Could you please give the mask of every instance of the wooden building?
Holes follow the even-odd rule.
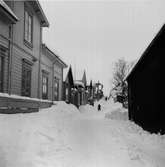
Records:
[[[63,84],[63,69],[67,67],[67,65],[52,51],[45,45],[47,44],[42,44],[42,51],[41,62],[41,66],[40,87],[40,98],[45,99],[47,99],[55,101],[62,100]]]
[[[43,27],[48,27],[49,23],[42,9],[38,0],[26,1],[28,0],[20,1],[6,1],[1,0],[0,3],[0,92],[35,98],[54,100],[62,100],[63,71],[67,66],[63,61],[44,44],[42,44],[42,31]]]
[[[72,68],[70,65],[69,70],[66,77],[65,81],[63,83],[63,100],[67,102],[68,103],[73,103],[72,100],[72,90],[74,87],[74,82],[73,77]]]
[[[16,24],[18,20],[18,18],[15,14],[8,6],[4,1],[0,1],[0,92],[8,92],[9,88],[10,77],[9,73],[10,73],[9,69],[10,65],[11,53],[11,48],[13,40],[12,41],[11,34],[11,30],[15,23]]]
[[[67,103],[71,103],[78,107],[81,105],[84,105],[88,103],[89,92],[88,91],[87,86],[86,75],[85,70],[82,78],[82,80],[74,80],[72,70],[72,68],[70,67],[64,83],[64,99]]]
[[[5,92],[10,94],[14,94],[18,95],[31,97],[35,98],[39,98],[40,70],[41,53],[42,35],[42,31],[43,27],[48,27],[49,23],[42,9],[38,0],[26,1],[28,0],[20,1],[9,1],[5,0],[5,1],[1,0],[0,9],[1,13],[3,13],[3,17],[0,18],[0,42],[1,54],[4,57],[0,60],[4,65],[0,66],[2,74],[3,70],[3,74],[1,77],[1,92]]]
[[[164,73],[164,69],[163,64],[164,64],[165,46],[165,25],[163,25],[163,26],[159,32],[150,44],[136,64],[126,78],[126,79],[128,83],[128,92],[129,114],[129,119],[134,121],[145,129],[152,132],[158,132],[165,133],[165,110],[164,99],[165,91],[164,87],[165,87]]]

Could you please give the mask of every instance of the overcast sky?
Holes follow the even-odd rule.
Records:
[[[113,63],[123,56],[128,62],[139,58],[165,21],[165,0],[97,0],[83,1],[79,0],[75,1],[67,0],[63,1],[57,0],[48,0],[46,1],[40,0],[43,9],[50,23],[50,28],[44,28],[43,40],[46,45],[61,57],[68,65],[72,65],[74,76],[76,75],[76,79],[81,79],[85,69],[86,71],[88,82],[92,79],[93,81],[97,82],[98,80],[104,84],[104,93],[109,95],[109,89],[111,88],[111,84],[113,67]]]

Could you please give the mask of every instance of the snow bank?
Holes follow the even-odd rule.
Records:
[[[92,112],[96,112],[96,110],[92,105],[86,104],[88,105],[83,105],[79,107],[79,111],[82,113],[87,113],[87,112],[91,113]]]
[[[127,110],[122,108],[117,108],[119,109],[116,109],[111,112],[105,114],[105,118],[109,119],[122,120],[128,120],[128,111]]]
[[[98,103],[99,104],[101,105],[101,109],[104,113],[113,111],[114,110],[118,108],[122,108],[122,104],[120,103],[114,103],[113,100],[107,100],[109,101],[101,100],[100,101],[96,101],[94,105],[97,110]]]
[[[79,111],[75,105],[71,104],[67,104],[66,102],[62,101],[57,101],[53,103],[58,106],[58,111],[63,112],[72,113],[79,112]],[[50,110],[52,110],[51,108]]]
[[[58,160],[55,158],[62,155],[62,152],[68,149],[66,143],[66,133],[68,128],[68,124],[76,114],[80,114],[78,110],[75,106],[66,104],[65,102],[56,102],[56,104],[49,108],[45,109],[41,109],[40,112],[27,114],[14,114],[12,115],[0,114],[0,167],[44,167],[52,167],[57,166],[62,163],[62,159]]]

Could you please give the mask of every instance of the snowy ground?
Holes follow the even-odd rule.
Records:
[[[0,114],[0,167],[165,167],[165,136],[150,134],[144,131],[139,127],[127,119],[127,111],[123,109],[120,104],[114,104],[110,101],[107,102],[103,101],[99,101],[102,105],[102,111],[97,112],[97,102],[94,107],[88,105],[80,107],[79,111],[74,105],[69,105],[63,102],[59,102],[51,108],[42,110],[38,113],[24,114],[6,115]]]

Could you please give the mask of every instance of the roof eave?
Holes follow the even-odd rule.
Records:
[[[49,25],[50,25],[48,20],[40,4],[38,0],[36,0],[32,1],[36,4],[37,10],[36,11],[39,16],[41,20],[41,23],[42,27],[49,27]]]
[[[0,3],[1,1],[0,6],[3,10],[4,14],[8,16],[7,17],[11,20],[10,21],[15,24],[19,19],[18,18],[10,8],[11,7],[7,7],[9,6],[2,0],[0,1]]]
[[[132,69],[124,79],[124,81],[128,80],[133,73],[137,68],[141,62],[142,61],[149,50],[153,45],[157,39],[160,34],[162,33],[163,29],[165,29],[165,24],[163,24],[163,25],[157,34],[153,39],[146,49],[145,50],[137,62]]]
[[[48,53],[49,51],[52,56],[52,58],[56,58],[56,62],[57,60],[59,64],[60,63],[61,64],[63,68],[67,68],[69,66],[67,64],[62,61],[59,57],[60,56],[58,56],[52,51],[48,48],[46,44],[42,44],[44,48],[45,47],[48,51]]]

